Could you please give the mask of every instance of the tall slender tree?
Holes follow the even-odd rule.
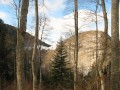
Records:
[[[37,52],[38,38],[38,34],[39,32],[38,27],[39,21],[38,8],[38,0],[35,0],[35,15],[36,19],[35,26],[35,33],[34,44],[32,58],[32,67],[33,81],[33,90],[37,90],[37,74],[36,70],[37,72],[35,63],[36,61],[36,59],[37,55],[36,57]]]
[[[16,60],[17,68],[16,66],[17,70],[17,74],[16,72],[17,76],[17,86],[18,90],[25,90],[25,86],[24,71],[24,49],[25,35],[26,31],[27,17],[28,10],[29,4],[29,0],[22,0],[21,12],[20,19],[20,28],[18,30],[17,35],[17,39],[16,54]]]
[[[119,55],[120,55],[119,50],[119,0],[112,0],[111,16],[111,30],[112,34],[111,32],[112,39],[112,43],[110,44],[112,44],[111,49],[111,90],[119,90],[120,88],[120,73],[119,66],[120,68]]]
[[[99,0],[94,1],[96,2],[95,14],[95,18],[96,32],[96,76],[98,79],[99,75],[98,68],[99,63],[98,58],[98,12]],[[96,80],[96,89],[98,90],[99,88],[99,82],[100,81]]]
[[[78,0],[74,0],[74,21],[75,35],[75,54],[74,67],[74,90],[76,90],[77,82],[77,74],[78,70],[77,72],[78,64]]]
[[[104,61],[107,59],[107,48],[108,38],[107,40],[108,34],[108,22],[107,13],[106,9],[105,0],[101,0],[102,8],[103,15],[104,21],[104,36],[103,34],[104,38],[102,47],[104,48],[103,53],[102,59],[100,60],[99,65],[99,74],[101,78],[102,76],[103,79],[100,80],[101,84],[100,87],[101,85],[101,90],[105,90],[105,84],[104,80],[104,75],[102,71],[103,67],[102,69]]]
[[[13,10],[13,14],[14,14],[17,22],[17,23],[16,22],[17,26],[16,27],[17,27],[17,34],[18,34],[18,32],[20,28],[20,11],[21,11],[21,3],[22,3],[22,0],[18,0],[17,2],[16,0],[11,0],[11,2],[10,2],[11,4],[10,4],[10,11],[12,9]],[[16,59],[14,60],[14,87],[16,87],[16,78],[15,78],[16,77]],[[18,36],[18,35],[17,35]]]
[[[39,18],[39,20],[40,24],[39,29],[41,29],[41,33],[40,40],[43,41],[43,37],[45,29],[47,19],[44,14],[44,17]],[[40,42],[39,50],[40,62],[40,74],[39,87],[41,90],[42,86],[42,66],[41,68],[42,64],[42,47]]]

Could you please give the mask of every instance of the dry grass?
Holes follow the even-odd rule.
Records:
[[[4,90],[17,90],[17,87],[16,82],[11,83],[10,85],[3,89]],[[26,82],[25,87],[26,85],[25,89],[26,88],[25,90],[32,90],[32,84],[31,84],[28,82]]]
[[[3,89],[4,90],[18,90],[16,88],[16,84],[17,83],[13,82],[12,83]]]
[[[11,84],[3,89],[2,90],[17,90],[17,86],[16,83],[13,82],[13,83],[11,83]],[[43,84],[41,89],[37,89],[37,90],[63,90],[61,87],[58,86],[58,87],[56,87],[55,89],[53,89],[51,87],[45,87]],[[25,86],[26,86],[26,89],[25,90],[32,90],[32,83],[29,82],[26,82]],[[82,89],[79,85],[78,88],[76,90],[87,90],[87,88],[86,89]],[[106,90],[109,90],[109,83],[108,82],[106,86],[107,87]],[[65,89],[65,90],[72,90],[72,89]],[[96,90],[96,88],[93,89],[92,90]],[[87,87],[87,86],[86,87]],[[1,90],[1,89],[0,89]]]

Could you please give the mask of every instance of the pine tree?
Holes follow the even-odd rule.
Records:
[[[71,70],[72,69],[68,67],[69,65],[69,63],[67,59],[67,52],[65,48],[64,42],[62,40],[62,38],[58,44],[57,48],[56,49],[56,53],[52,62],[52,84],[54,87],[58,87],[62,89],[64,88],[68,88],[72,86],[73,84],[72,85],[73,80],[72,82],[73,78],[73,75]]]

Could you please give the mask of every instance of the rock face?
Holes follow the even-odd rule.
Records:
[[[88,31],[86,32],[79,33],[79,49],[78,56],[79,54],[78,59],[78,68],[79,70],[77,71],[81,72],[86,73],[91,70],[91,69],[94,63],[95,66],[96,58],[96,31]],[[72,65],[71,63],[72,67],[73,66],[74,60],[74,36],[71,37],[65,40],[66,46],[67,46],[68,54],[68,59],[71,60]],[[99,31],[98,34],[98,62],[102,59],[104,47],[103,42],[105,38],[104,35],[105,34],[101,31]],[[111,53],[110,45],[111,41],[110,43],[110,38],[108,35],[108,43],[107,50],[108,48],[107,53],[107,59],[104,63],[104,65],[107,65],[110,59],[110,51]]]

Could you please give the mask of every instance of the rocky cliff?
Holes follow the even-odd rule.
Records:
[[[78,59],[78,66],[79,72],[83,72],[86,73],[91,70],[92,66],[95,65],[96,59],[96,31],[89,31],[85,32],[79,33],[79,49],[78,56],[79,54]],[[72,64],[71,63],[72,67],[74,63],[74,41],[75,36],[73,34],[73,36],[65,40],[65,42],[67,47],[68,53],[68,59],[70,59]],[[103,41],[105,40],[104,33],[101,31],[99,31],[98,34],[98,62],[100,62],[104,54],[104,48]],[[107,55],[107,58],[103,65],[104,66],[105,66],[110,62],[111,50],[111,40],[110,36],[106,36],[108,37]]]

